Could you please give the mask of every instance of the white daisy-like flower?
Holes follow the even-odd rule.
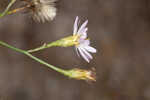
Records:
[[[87,37],[87,32],[88,28],[86,27],[88,22],[88,20],[87,20],[79,27],[78,28],[79,20],[78,15],[75,20],[73,31],[73,35],[69,36],[66,37],[59,40],[55,41],[51,43],[46,44],[38,48],[31,50],[27,51],[31,53],[32,52],[38,51],[40,50],[54,46],[65,47],[75,46],[76,51],[79,57],[80,56],[81,56],[89,63],[91,59],[93,59],[92,55],[89,53],[96,53],[97,51],[96,49],[90,46],[90,41]]]
[[[87,20],[79,27],[78,28],[79,22],[79,17],[77,16],[74,23],[73,34],[73,36],[77,37],[76,41],[77,43],[75,46],[78,56],[80,56],[80,55],[89,63],[91,59],[93,59],[92,55],[89,53],[95,53],[98,51],[96,49],[90,46],[90,41],[87,37],[87,34],[88,28],[86,27],[88,23],[88,20]]]
[[[36,20],[40,22],[43,22],[53,20],[56,15],[56,10],[57,10],[55,6],[55,1],[58,1],[56,0],[22,0],[24,1],[30,6],[28,7],[32,16],[34,20]]]

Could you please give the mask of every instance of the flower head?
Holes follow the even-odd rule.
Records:
[[[78,28],[79,20],[78,15],[75,20],[73,32],[73,36],[77,38],[75,38],[76,43],[75,47],[78,55],[79,57],[79,52],[81,56],[88,62],[91,60],[89,59],[93,59],[92,55],[89,53],[96,53],[96,49],[90,46],[90,41],[87,37],[87,32],[88,28],[86,26],[88,22],[88,20],[87,20],[82,24],[80,28]]]
[[[51,20],[53,20],[56,15],[56,11],[55,4],[54,4],[56,0],[22,0],[25,1],[28,5],[30,7],[28,7],[31,12],[33,19],[38,21],[41,22],[42,21],[43,22]]]
[[[55,44],[55,46],[60,46],[64,47],[75,46],[78,56],[80,56],[80,55],[89,63],[91,59],[93,59],[92,55],[89,53],[96,53],[97,50],[94,48],[90,46],[90,41],[87,37],[87,32],[88,28],[86,26],[88,22],[88,20],[87,20],[82,24],[80,28],[78,28],[79,20],[78,15],[75,20],[73,32],[73,36],[69,36],[62,39],[54,42]]]
[[[69,70],[69,75],[68,72],[66,75],[70,77],[71,78],[73,78],[79,80],[93,81],[96,81],[95,74],[96,73],[92,70],[87,70],[75,68],[76,69]]]
[[[89,53],[96,53],[97,51],[96,49],[90,46],[90,41],[87,37],[87,32],[88,28],[86,26],[88,22],[88,20],[87,20],[82,24],[80,28],[78,28],[79,19],[77,16],[74,24],[73,35],[69,36],[53,42],[51,43],[49,43],[34,50],[30,50],[29,52],[39,51],[40,50],[54,46],[67,47],[71,46],[75,46],[78,56],[80,56],[80,55],[89,63],[91,59],[93,59],[92,55]]]

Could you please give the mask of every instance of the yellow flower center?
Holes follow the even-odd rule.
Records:
[[[76,46],[79,45],[78,39],[79,40],[81,35],[76,34],[78,35],[73,35],[73,41]]]

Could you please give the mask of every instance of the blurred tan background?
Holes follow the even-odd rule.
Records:
[[[29,49],[34,48],[46,42],[50,42],[72,34],[72,29],[75,17],[79,16],[82,22],[88,19],[89,23],[88,25],[89,29],[88,34],[92,42],[91,45],[97,49],[98,53],[94,54],[94,59],[88,64],[83,59],[79,58],[72,47],[68,48],[53,48],[44,50],[33,54],[36,56],[46,61],[51,64],[62,68],[69,69],[77,67],[87,69],[94,67],[96,68],[97,76],[97,82],[93,83],[87,83],[83,81],[72,80],[40,64],[21,54],[15,52],[3,47],[0,47],[0,100],[150,100],[150,0],[60,0],[57,3],[58,12],[56,18],[51,22],[42,24],[34,22],[26,13],[18,13],[14,15],[7,16],[1,19],[0,20],[0,39],[12,45],[22,49]],[[1,8],[5,7],[7,0],[0,0]]]

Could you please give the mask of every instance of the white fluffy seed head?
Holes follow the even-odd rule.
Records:
[[[57,0],[32,0],[30,10],[31,8],[31,13],[34,20],[36,20],[40,22],[43,22],[53,20],[56,15],[56,10],[57,10],[55,6],[55,1]]]

